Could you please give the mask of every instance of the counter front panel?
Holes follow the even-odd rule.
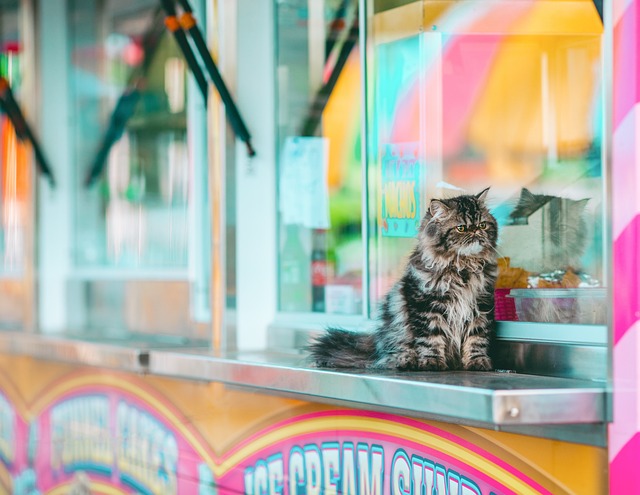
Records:
[[[26,357],[0,356],[0,493],[67,493],[71,490],[89,490],[93,493],[213,494],[218,493],[274,494],[279,493],[432,493],[459,493],[467,495],[519,493],[561,494],[568,493],[596,494],[605,492],[607,463],[606,449],[408,418],[403,416],[324,405],[230,389],[221,384],[186,381],[45,362]]]

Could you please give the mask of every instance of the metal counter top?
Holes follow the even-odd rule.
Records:
[[[308,368],[301,356],[270,353],[238,353],[216,356],[207,350],[151,350],[149,354],[149,371],[154,374],[200,380],[217,381],[232,385],[273,392],[310,400],[343,404],[354,407],[372,407],[376,409],[449,421],[489,425],[496,427],[520,425],[590,424],[607,422],[605,384],[591,381],[497,372],[367,372],[360,370],[329,370]]]
[[[199,381],[215,382],[254,391],[354,408],[364,408],[404,415],[598,445],[604,445],[608,410],[608,393],[605,382],[498,372],[365,372],[361,370],[326,370],[307,367],[302,355],[268,352],[215,354],[206,348],[159,348],[145,342],[116,344],[16,332],[0,332],[0,353],[28,355],[35,358]]]
[[[9,354],[27,355],[34,358],[122,370],[134,372],[143,372],[147,370],[148,352],[142,345],[119,345],[115,343],[107,342],[88,341],[62,336],[46,336],[34,333],[1,331],[0,336],[0,353]]]

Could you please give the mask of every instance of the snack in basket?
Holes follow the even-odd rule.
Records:
[[[510,266],[510,258],[506,257],[497,259],[498,269],[498,276],[495,287],[498,289],[503,288],[528,288],[528,279],[531,273],[521,268]]]
[[[582,281],[578,274],[570,268],[560,274],[559,272],[557,277],[546,277],[543,275],[537,277],[537,288],[575,288],[579,287]]]

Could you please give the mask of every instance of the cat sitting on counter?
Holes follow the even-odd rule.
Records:
[[[494,285],[497,277],[496,246],[498,235],[498,224],[485,204],[488,188],[475,195],[463,195],[447,199],[432,199],[422,220],[417,237],[417,244],[409,258],[404,274],[386,295],[382,303],[377,328],[373,333],[359,333],[337,328],[330,328],[311,343],[309,349],[314,364],[319,367],[418,370],[491,370],[493,365],[488,353],[493,334]]]

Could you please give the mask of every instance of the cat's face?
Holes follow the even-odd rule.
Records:
[[[477,256],[493,250],[497,244],[498,229],[497,222],[491,214],[485,204],[486,190],[477,195],[464,195],[448,199],[432,200],[423,223],[423,232],[428,238],[432,247],[438,251],[452,253],[461,256]]]

